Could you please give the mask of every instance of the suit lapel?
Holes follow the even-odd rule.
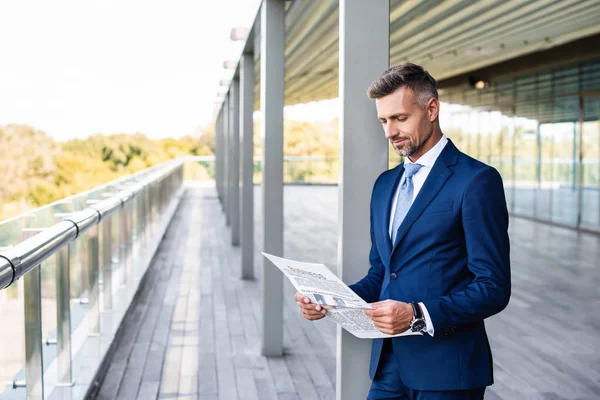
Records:
[[[385,216],[383,226],[383,240],[388,256],[392,251],[392,245],[389,234],[389,226],[391,215],[391,209],[393,205],[394,200],[394,196],[400,180],[403,174],[404,170],[403,164],[400,164],[395,170],[395,175],[392,176],[391,179],[392,184],[387,186],[383,195],[383,199],[387,201],[385,212]]]
[[[413,224],[435,197],[448,179],[452,174],[452,170],[448,167],[457,163],[458,150],[449,139],[444,149],[434,164],[430,172],[407,214],[400,226],[396,238],[396,242],[393,246],[391,253],[392,254],[398,246]]]

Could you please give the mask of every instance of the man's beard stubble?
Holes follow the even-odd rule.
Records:
[[[428,134],[424,140],[417,144],[414,144],[410,138],[408,139],[408,143],[402,150],[395,148],[396,152],[401,156],[405,158],[409,158],[418,153],[424,146],[426,142],[430,139],[433,134],[434,128],[432,125]]]

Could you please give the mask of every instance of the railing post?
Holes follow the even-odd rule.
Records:
[[[89,306],[88,313],[88,336],[100,336],[100,315],[99,292],[99,284],[98,280],[99,270],[99,251],[98,226],[96,225],[89,229],[88,234],[88,288],[89,298],[88,302]]]
[[[83,298],[83,294],[88,288],[88,276],[87,253],[87,242],[80,240],[76,240],[74,243],[74,249],[78,265],[80,268],[78,280],[80,284],[80,290],[78,302],[81,304],[87,304],[88,299]],[[77,207],[74,211],[79,211],[83,210],[86,206],[87,202],[87,196],[83,196],[77,200]]]
[[[112,218],[109,217],[101,221],[102,235],[102,254],[101,259],[102,261],[101,266],[103,286],[103,310],[107,311],[112,309]]]
[[[41,290],[41,276],[40,265],[38,265],[24,276],[24,321],[25,325],[26,379],[25,385],[26,389],[26,398],[29,400],[44,400],[43,360],[42,339]],[[27,228],[23,230],[23,240],[29,239],[45,229],[31,228]]]
[[[128,251],[127,247],[128,239],[127,240],[128,234],[127,230],[128,220],[128,209],[129,205],[125,202],[119,212],[119,257],[121,273],[121,285],[126,285],[127,281],[127,271],[126,267],[128,263]]]
[[[113,242],[112,237],[113,215],[102,218],[100,223],[101,229],[101,242],[102,244],[100,269],[102,274],[103,296],[103,310],[108,311],[112,309],[112,265],[114,261],[113,256]],[[117,194],[112,192],[103,194],[103,197],[109,198]]]
[[[143,193],[144,195],[144,233],[145,245],[148,246],[150,237],[150,232],[152,223],[151,216],[151,212],[150,195],[151,185],[147,185]]]
[[[133,228],[135,205],[135,199],[131,199],[125,204],[126,210],[126,233],[125,237],[126,245],[126,261],[124,265],[125,271],[125,275],[129,281],[131,274],[134,255],[133,254],[133,245],[134,235]]]
[[[57,348],[57,386],[73,386],[72,376],[71,343],[70,290],[70,258],[71,246],[77,242],[63,246],[58,252],[56,256],[56,272],[57,326],[57,336],[56,340]],[[69,213],[55,213],[55,219],[57,223],[62,219],[70,215]]]
[[[141,255],[141,251],[145,246],[146,237],[145,233],[146,225],[146,195],[145,193],[147,189],[145,186],[138,194],[137,198],[138,200],[138,226],[137,230],[138,248],[138,254]]]

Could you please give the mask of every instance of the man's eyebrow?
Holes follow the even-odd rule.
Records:
[[[382,116],[378,117],[380,120],[385,119],[391,119],[401,117],[407,117],[410,115],[407,113],[396,113],[391,115],[386,117],[387,116]]]

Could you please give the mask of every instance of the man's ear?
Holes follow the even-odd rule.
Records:
[[[440,105],[439,100],[435,98],[432,98],[428,101],[426,109],[430,122],[434,121],[438,118]]]

